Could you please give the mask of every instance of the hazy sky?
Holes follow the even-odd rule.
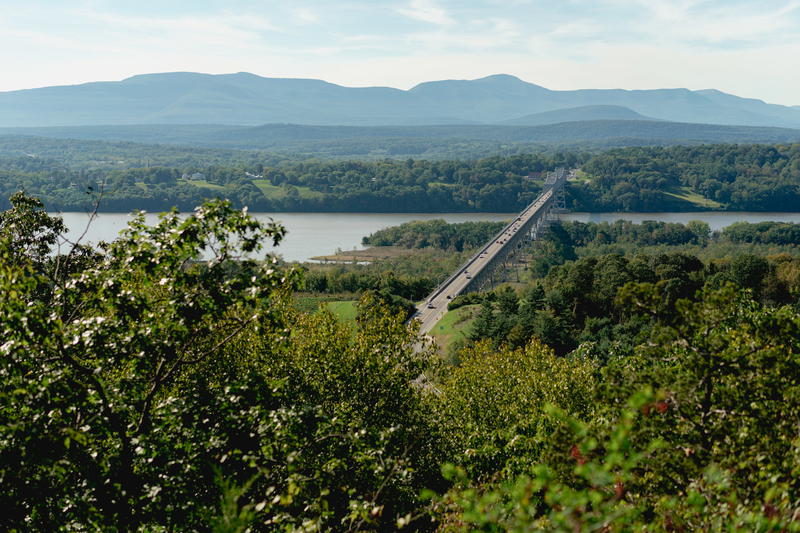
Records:
[[[781,104],[800,105],[800,0],[217,0],[3,0],[0,14],[0,91],[121,78],[143,73],[175,71],[218,73],[245,71],[265,76],[318,78],[348,86],[382,85],[408,89],[419,82],[437,79],[470,79],[503,72],[552,89],[601,88],[645,89],[666,87],[711,88]]]

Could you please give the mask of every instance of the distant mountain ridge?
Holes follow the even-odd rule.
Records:
[[[800,128],[800,106],[782,106],[724,93],[716,90],[661,89],[651,90],[591,89],[568,91],[555,91],[503,74],[472,80],[444,80],[421,83],[408,91],[386,87],[349,88],[315,79],[267,78],[248,73],[214,75],[186,72],[139,75],[118,81],[0,92],[0,127],[160,124],[203,124],[256,125],[268,123],[288,123],[308,125],[399,126],[494,124],[542,125],[563,122],[594,120],[659,120],[693,123]]]

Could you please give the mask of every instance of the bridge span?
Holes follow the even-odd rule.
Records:
[[[435,289],[418,307],[412,318],[420,322],[420,332],[427,335],[447,311],[447,307],[450,301],[460,294],[482,290],[488,284],[492,284],[496,275],[507,267],[508,260],[514,256],[523,245],[539,237],[547,224],[547,216],[556,205],[558,199],[563,192],[564,182],[573,172],[560,168],[548,174],[541,194],[514,219],[498,233],[452,275]]]

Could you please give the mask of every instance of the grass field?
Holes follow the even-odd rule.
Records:
[[[292,302],[294,308],[302,312],[314,313],[323,305],[328,306],[328,304],[349,301],[355,302],[358,295],[342,294],[328,294],[306,293],[295,293]]]
[[[675,187],[668,191],[665,191],[665,194],[684,200],[704,209],[719,209],[723,207],[721,203],[702,196],[698,193],[687,186],[683,186],[681,187]]]
[[[365,262],[371,262],[413,255],[418,252],[418,250],[399,247],[387,246],[370,247],[364,250],[351,250],[329,255],[311,257],[310,259],[317,261],[329,261],[334,263]]]
[[[347,323],[354,323],[355,321],[357,309],[356,308],[356,302],[351,300],[346,301],[331,301],[326,304],[328,309],[341,321]]]
[[[293,307],[299,311],[309,313],[315,313],[324,307],[333,314],[339,321],[349,324],[354,327],[356,315],[356,300],[344,300],[348,295],[325,295],[305,293],[296,293],[293,297]]]
[[[197,187],[210,189],[215,190],[222,190],[226,187],[220,185],[211,183],[205,180],[186,180],[187,183]]]
[[[573,180],[570,181],[588,182],[591,181],[591,177],[585,172],[582,170],[578,169]]]
[[[469,305],[447,312],[430,333],[434,337],[442,352],[446,353],[451,344],[456,341],[466,339],[467,334],[480,308],[480,305]],[[296,309],[305,312],[314,313],[323,307],[328,310],[342,322],[355,327],[356,309],[357,300],[342,300],[347,295],[324,295],[299,293],[294,295],[293,304]]]
[[[434,327],[430,333],[435,339],[435,340],[445,354],[450,345],[454,342],[461,339],[465,339],[481,305],[467,305],[447,312],[444,316]]]
[[[253,180],[253,184],[261,190],[265,197],[272,199],[281,199],[286,197],[287,193],[287,188],[280,186],[272,185],[269,180],[263,179]],[[294,186],[298,191],[300,198],[320,198],[325,197],[323,193],[316,191],[304,186]]]

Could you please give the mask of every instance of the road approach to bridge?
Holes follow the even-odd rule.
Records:
[[[448,304],[457,296],[468,291],[474,280],[497,263],[496,259],[509,251],[507,247],[518,247],[522,241],[520,237],[524,236],[534,238],[538,236],[536,231],[552,206],[555,195],[563,186],[568,176],[573,176],[575,171],[558,170],[549,174],[543,192],[512,221],[487,243],[469,260],[420,304],[412,318],[420,323],[420,333],[425,334],[430,332],[447,311]]]

